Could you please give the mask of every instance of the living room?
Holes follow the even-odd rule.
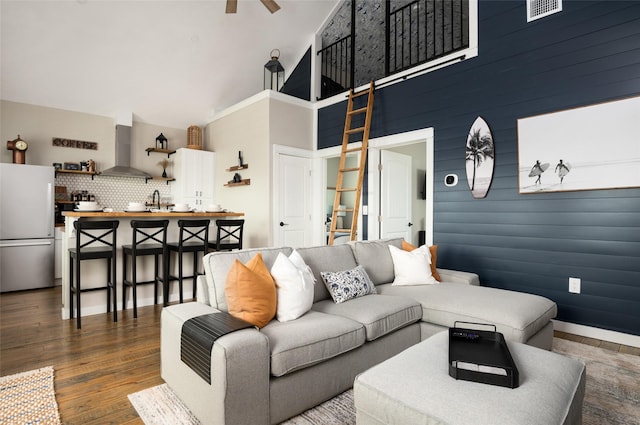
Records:
[[[640,66],[634,53],[638,44],[640,8],[634,1],[606,2],[565,1],[561,12],[527,23],[525,1],[484,1],[477,3],[477,56],[377,89],[372,139],[428,128],[434,129],[432,181],[433,223],[428,239],[439,245],[438,266],[479,273],[482,285],[545,296],[558,304],[557,330],[629,346],[640,347],[640,285],[638,221],[640,189],[633,187],[523,194],[519,192],[518,120],[550,113],[638,97],[637,77]],[[259,151],[253,143],[257,133],[269,131],[269,119],[277,121],[278,135],[287,134],[287,117],[268,112],[280,108],[297,113],[307,122],[283,144],[312,151],[332,148],[340,142],[344,117],[344,101],[323,100],[311,106],[298,99],[285,101],[282,96],[259,94],[237,110],[225,111],[202,123],[206,135],[205,148],[217,151],[216,181],[227,181],[230,177],[223,169],[236,162],[237,152],[241,149],[252,167],[247,171],[252,179],[251,187],[220,192],[220,204],[245,211],[251,223],[247,247],[265,246],[272,243],[273,214],[267,208],[274,190],[269,184],[272,171],[269,146],[282,140],[263,140]],[[496,145],[494,178],[486,198],[473,199],[464,181],[453,187],[445,185],[445,175],[456,174],[462,181],[466,173],[463,149],[471,124],[480,115],[489,123]],[[36,134],[31,146],[49,144],[58,129],[40,127],[42,114],[67,115],[68,126],[85,118],[85,112],[60,111],[56,108],[2,97],[2,137],[9,141],[18,135]],[[186,125],[172,125],[167,122],[135,122],[144,135],[134,141],[140,153],[151,141],[146,136],[168,130],[178,147],[186,142]],[[215,136],[218,126],[238,113],[246,113],[249,108],[254,117],[270,118],[250,122],[230,145]],[[98,137],[92,128],[73,132],[69,137],[103,142],[109,158],[109,132],[114,120],[110,117],[97,117],[104,120]],[[580,294],[568,292],[570,277],[581,279]],[[142,155],[134,160],[144,167],[157,167]],[[58,163],[58,158],[41,157],[40,164]],[[3,2],[3,26],[11,18]],[[302,58],[310,43],[291,57]],[[9,153],[4,151],[1,162],[9,162]],[[302,141],[305,127],[311,130]],[[3,45],[10,38],[3,32]],[[29,115],[17,116],[24,110],[30,111]],[[3,68],[11,66],[3,57]],[[295,2],[281,2],[294,8]],[[253,56],[264,56],[263,52],[253,52]]]

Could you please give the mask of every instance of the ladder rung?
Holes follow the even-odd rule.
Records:
[[[354,98],[359,97],[364,95],[368,95],[371,91],[370,89],[366,89],[359,92],[355,92],[352,94],[352,98]]]
[[[367,111],[367,107],[363,107],[363,108],[356,109],[348,112],[349,115],[354,115],[362,113]]]
[[[336,234],[337,232],[344,233],[350,233],[351,229],[337,229],[335,230]]]
[[[355,210],[352,208],[345,208],[341,209],[335,209],[334,212],[352,212]]]
[[[341,172],[349,172],[358,171],[361,169],[357,167],[353,167],[355,168],[346,168],[338,170]]]
[[[344,151],[345,153],[354,152],[358,151],[358,152],[362,151],[362,148],[360,147],[355,147],[357,148],[353,148],[345,149]]]
[[[340,188],[342,189],[337,189],[338,192],[344,192],[353,191],[357,191],[357,188]]]
[[[365,129],[365,127],[359,127],[357,128],[349,129],[345,131],[345,133],[350,134],[358,133],[359,132],[363,132]]]

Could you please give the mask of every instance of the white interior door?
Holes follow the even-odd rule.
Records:
[[[311,158],[279,153],[276,159],[277,192],[275,202],[275,225],[274,238],[275,246],[305,247],[311,244],[311,207],[312,203],[311,192]]]
[[[382,239],[389,238],[401,237],[408,241],[411,241],[411,227],[412,199],[411,194],[413,193],[411,173],[412,168],[410,156],[383,149],[381,153],[380,188],[380,235]]]

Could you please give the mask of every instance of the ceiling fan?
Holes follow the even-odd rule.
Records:
[[[280,6],[273,0],[259,0],[272,14],[279,10]],[[236,13],[237,9],[237,0],[226,0],[226,8],[225,13],[232,14]]]

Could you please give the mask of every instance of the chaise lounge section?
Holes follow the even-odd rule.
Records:
[[[352,387],[358,374],[460,321],[491,323],[509,340],[549,350],[553,339],[552,319],[557,313],[556,304],[544,297],[479,286],[479,277],[474,273],[437,269],[441,283],[424,285],[392,285],[396,276],[390,245],[401,250],[403,243],[401,239],[367,241],[331,246],[300,248],[296,250],[316,278],[311,309],[300,317],[284,322],[273,319],[265,327],[239,330],[219,337],[210,350],[210,385],[181,360],[181,340],[183,324],[194,317],[230,310],[224,292],[228,272],[236,259],[245,264],[259,253],[270,271],[279,253],[289,256],[294,250],[290,247],[255,249],[207,254],[204,260],[205,275],[198,279],[198,302],[170,306],[163,310],[161,337],[161,376],[203,424],[277,424],[331,398]],[[361,265],[375,286],[375,292],[337,304],[324,284],[321,273],[350,271]]]

